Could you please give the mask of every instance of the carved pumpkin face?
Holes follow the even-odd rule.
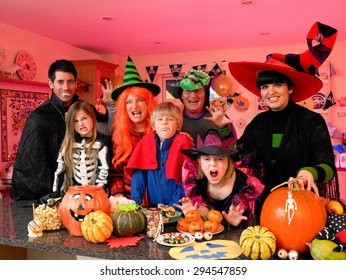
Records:
[[[59,213],[61,217],[62,221],[64,225],[69,231],[71,235],[78,236],[83,236],[81,228],[81,224],[83,221],[85,216],[91,212],[98,210],[100,210],[109,215],[110,214],[111,206],[110,202],[107,196],[102,187],[98,186],[71,186],[68,190],[59,206]]]

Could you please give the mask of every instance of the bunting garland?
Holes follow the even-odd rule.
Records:
[[[192,67],[194,69],[192,70],[197,70],[205,72],[207,64],[199,64],[201,65],[197,65]]]
[[[323,108],[323,110],[325,110],[336,104],[336,102],[333,96],[332,92],[330,92],[326,99],[325,104]]]
[[[209,73],[209,75],[211,79],[221,74],[222,74],[222,70],[218,64],[219,63],[216,63]]]
[[[146,69],[148,74],[150,78],[150,81],[153,83],[155,77],[158,69],[158,66],[147,66]]]
[[[171,72],[175,80],[179,80],[178,79],[182,66],[182,64],[175,64],[173,65],[169,65],[170,69]]]

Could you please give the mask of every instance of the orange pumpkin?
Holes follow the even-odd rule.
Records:
[[[200,213],[196,210],[190,210],[185,214],[185,218],[188,222],[192,222],[197,221],[201,219],[201,217]]]
[[[194,221],[189,223],[188,230],[188,232],[193,234],[197,232],[203,232],[204,228],[204,224],[203,220],[198,220],[200,221]]]
[[[214,221],[212,221],[208,220],[204,222],[204,232],[209,232],[213,233],[217,232],[219,227],[219,223],[218,223]]]
[[[311,242],[316,234],[323,229],[326,224],[327,218],[326,211],[319,197],[311,191],[305,190],[292,190],[292,197],[290,197],[287,188],[281,188],[272,192],[265,201],[261,211],[260,220],[260,225],[267,228],[275,234],[277,248],[282,248],[288,250],[294,250],[300,253],[306,253],[310,248],[305,244]]]
[[[90,242],[97,243],[101,243],[103,242],[111,236],[113,229],[113,222],[110,216],[99,210],[98,210],[94,212],[91,212],[87,215],[85,217],[82,223],[81,222],[81,227],[82,233],[86,240]]]
[[[212,209],[214,210],[210,210],[207,214],[207,219],[211,221],[213,221],[219,224],[220,224],[223,219],[223,216],[220,211],[216,210]]]
[[[59,214],[64,225],[68,230],[71,235],[78,236],[83,236],[81,228],[81,224],[83,221],[85,216],[94,211],[100,210],[108,215],[110,215],[111,205],[106,193],[104,191],[101,186],[71,186],[63,198],[59,206]]]
[[[189,222],[184,218],[183,218],[179,220],[178,219],[177,226],[179,230],[184,232],[188,232],[188,227],[190,223],[191,222]]]

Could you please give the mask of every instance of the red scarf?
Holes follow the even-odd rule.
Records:
[[[156,152],[155,131],[144,136],[135,148],[127,164],[126,168],[126,172],[132,175],[133,169],[154,170],[158,168],[158,163],[156,157]],[[182,167],[184,160],[188,158],[182,154],[179,150],[186,149],[190,149],[194,147],[192,142],[190,138],[184,134],[177,134],[174,138],[169,149],[168,154],[166,165],[166,175],[167,179],[174,179],[178,183],[182,183]]]

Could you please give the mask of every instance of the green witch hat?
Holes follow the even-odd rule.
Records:
[[[122,85],[114,89],[111,94],[111,99],[116,100],[123,91],[129,87],[133,86],[142,87],[147,89],[151,91],[153,94],[155,96],[159,94],[161,90],[159,86],[153,83],[145,82],[143,82],[138,72],[138,71],[131,58],[128,56],[126,64],[124,77]]]

